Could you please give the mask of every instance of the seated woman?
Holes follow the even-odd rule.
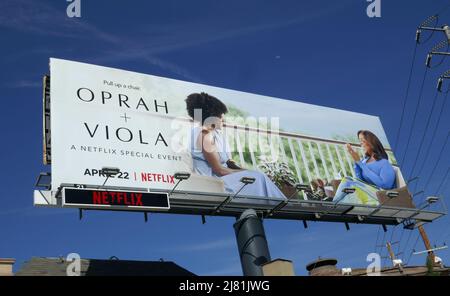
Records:
[[[395,172],[388,160],[388,156],[380,141],[376,135],[369,131],[365,130],[360,130],[357,134],[365,155],[364,159],[361,160],[359,155],[353,150],[350,144],[346,145],[348,151],[355,163],[354,168],[356,178],[348,177],[344,177],[339,185],[333,200],[336,203],[346,203],[372,205],[380,205],[376,193],[378,190],[388,190],[394,188],[396,179]],[[343,188],[355,188],[355,193],[347,193],[343,192]]]
[[[263,197],[271,199],[287,199],[276,185],[264,174],[260,172],[251,170],[245,170],[236,165],[231,158],[230,150],[224,134],[222,132],[224,114],[228,112],[226,105],[222,103],[219,99],[202,92],[189,95],[186,100],[187,112],[194,120],[201,124],[193,128],[191,136],[191,151],[194,171],[199,174],[221,178],[224,182],[226,190],[231,193],[235,193],[240,190],[243,184],[240,181],[242,177],[250,177],[255,178],[255,182],[244,187],[239,193],[239,195],[245,195]]]

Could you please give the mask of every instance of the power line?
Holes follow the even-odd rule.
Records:
[[[440,162],[443,152],[444,152],[447,145],[448,139],[449,139],[450,131],[447,134],[446,140],[442,146],[440,153],[439,151],[439,156],[438,156],[433,168],[430,175],[429,176],[425,184],[425,189],[428,186],[431,179],[434,174],[435,171],[437,167]]]
[[[375,253],[377,253],[378,246],[378,242],[379,236],[381,225],[379,225],[377,233],[377,236],[375,244]]]
[[[400,237],[398,241],[397,254],[398,256],[400,253],[401,241],[402,241],[405,229],[403,228],[402,227]]]
[[[442,155],[445,150],[446,145],[448,141],[450,133],[450,130],[447,135],[447,137],[436,160],[435,164],[425,184],[424,190],[423,188],[422,193],[425,193],[430,183],[431,179],[434,174],[437,167],[440,162]],[[444,182],[446,178],[447,174],[446,174],[443,179],[441,183],[441,185],[439,185],[439,190],[442,185],[442,182]],[[421,203],[423,202],[426,196],[424,195],[422,199],[421,198]]]
[[[412,255],[417,244],[419,238],[419,234],[417,234],[417,237],[413,247],[406,263],[406,265],[408,265],[410,261]]]
[[[414,232],[411,230],[410,229],[409,234],[407,240],[404,247],[402,251],[403,252],[402,255],[402,259],[404,259],[404,253],[405,253],[409,242],[412,234]]]
[[[413,118],[411,129],[409,131],[408,139],[407,141],[405,153],[403,155],[402,159],[400,163],[402,165],[404,165],[404,161],[408,153],[409,149],[408,149],[411,139],[412,133],[414,129],[415,124],[418,110],[421,102],[424,86],[426,79],[428,71],[428,67],[426,67],[425,70],[422,82],[419,93],[419,96],[414,113]]]
[[[405,113],[408,96],[410,87],[414,64],[416,56],[417,48],[419,43],[417,42],[416,41],[415,45],[410,69],[408,81],[407,85],[405,98],[404,98],[402,111],[400,119],[400,123],[397,132],[396,139],[393,146],[394,151],[396,147],[400,136],[400,131],[402,126]]]
[[[427,132],[429,125],[431,121],[432,116],[436,103],[439,92],[437,89],[434,97],[430,113],[429,114],[426,123],[425,129],[422,135],[422,136],[418,150],[415,160],[419,159],[420,154]],[[419,161],[415,161],[412,170],[411,168],[411,172],[408,178],[409,181],[413,176],[414,171],[418,162]]]
[[[430,152],[433,143],[436,138],[436,136],[435,138],[442,116],[443,112],[445,109],[447,101],[448,91],[447,91],[442,104],[435,127],[433,130],[432,134],[431,139],[425,153],[425,157],[423,161],[417,174],[417,176],[420,176],[427,162],[429,156],[431,155]],[[418,181],[416,184],[414,190],[417,188]]]
[[[437,191],[436,189],[436,194],[434,195],[438,195],[441,189],[441,188],[445,182],[447,178],[450,171],[450,166],[447,170],[446,174],[445,174],[443,179],[438,187]]]

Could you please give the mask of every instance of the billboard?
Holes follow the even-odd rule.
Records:
[[[52,190],[56,190],[64,184],[105,186],[171,192],[175,186],[177,191],[194,192],[282,201],[297,199],[328,201],[333,203],[414,207],[379,119],[374,116],[216,87],[83,63],[51,58],[50,63],[50,113]],[[190,177],[177,185],[176,172],[188,173]],[[118,173],[108,176],[103,168],[114,168]]]

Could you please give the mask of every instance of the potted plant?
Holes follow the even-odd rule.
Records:
[[[283,193],[288,198],[296,193],[295,185],[296,181],[295,176],[293,172],[289,167],[287,163],[283,162],[275,161],[270,159],[264,155],[258,157],[260,163],[257,165],[258,169],[265,173],[275,184]]]

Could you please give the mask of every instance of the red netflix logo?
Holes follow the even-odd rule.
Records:
[[[134,206],[143,206],[142,199],[142,193],[128,192],[124,192],[102,191],[92,191],[92,196],[93,204],[106,205],[111,205]]]
[[[169,175],[158,173],[148,173],[142,172],[141,175],[141,181],[144,182],[149,182],[164,183],[175,184],[174,177],[173,175]]]

